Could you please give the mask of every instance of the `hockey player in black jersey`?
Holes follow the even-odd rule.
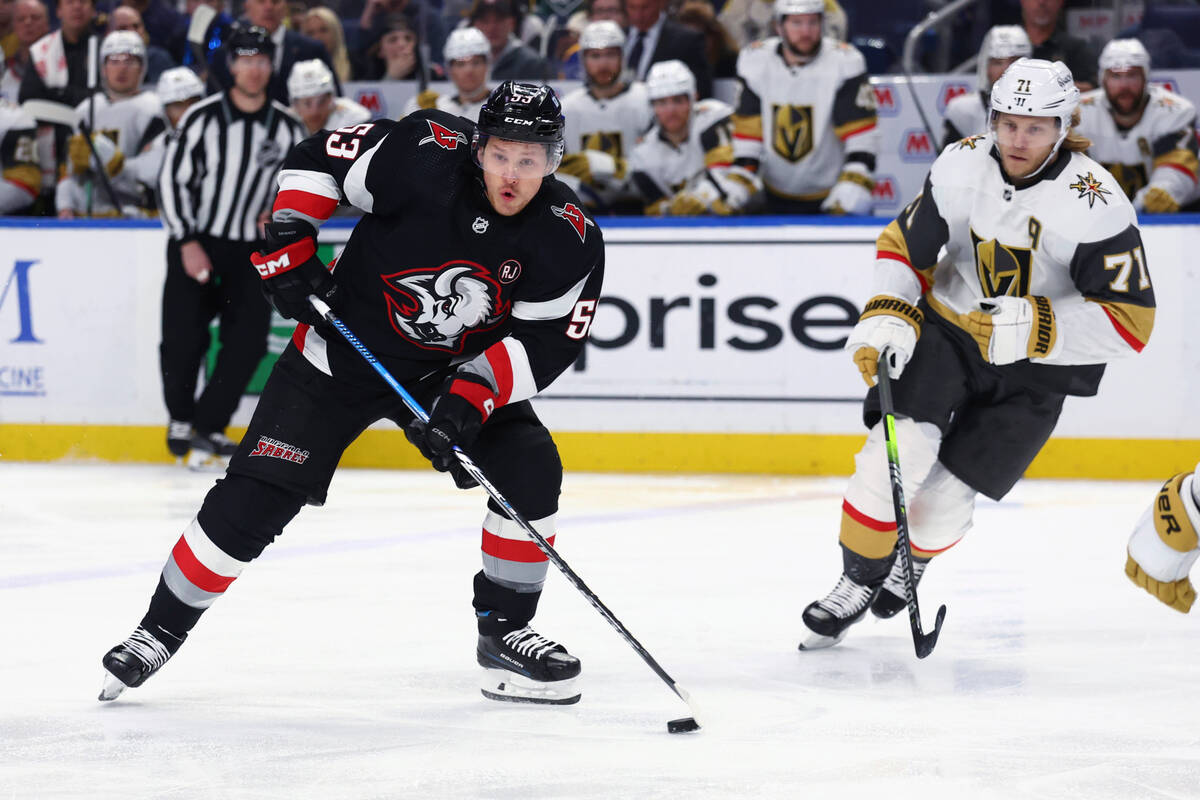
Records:
[[[450,472],[461,489],[473,485],[450,451],[459,444],[544,537],[553,543],[562,469],[554,442],[527,401],[572,364],[586,339],[601,288],[604,254],[601,233],[569,189],[552,177],[564,151],[560,101],[549,87],[507,81],[490,94],[477,123],[436,110],[319,133],[293,149],[280,172],[278,194],[266,232],[269,250],[252,259],[278,312],[300,322],[291,345],[276,364],[240,448],[169,555],[145,617],[131,636],[104,656],[104,701],[144,682],[174,654],[203,613],[306,503],[321,505],[342,451],[373,421],[392,418],[438,470]],[[482,541],[483,568],[473,579],[479,636],[476,658],[485,669],[484,695],[493,699],[551,703],[575,703],[580,661],[530,628],[547,570],[546,556],[490,501]],[[306,300],[311,293],[323,298],[389,370],[431,411],[428,425],[419,424],[369,366],[322,321]],[[316,229],[343,201],[365,212],[332,271],[316,257]]]

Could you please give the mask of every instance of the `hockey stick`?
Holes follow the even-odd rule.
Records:
[[[697,709],[688,692],[675,681],[570,567],[540,533],[520,514],[488,479],[481,470],[461,448],[454,446],[452,450],[463,467],[485,490],[513,521],[517,523],[567,579],[609,623],[647,664],[690,709],[693,717],[671,720],[667,725],[671,733],[692,731],[700,728]],[[375,370],[398,395],[412,414],[424,423],[428,423],[430,417],[417,401],[392,375],[332,311],[328,305],[314,295],[309,295],[308,300],[315,310],[341,334],[345,339]]]
[[[79,124],[92,156],[98,180],[104,190],[118,217],[123,217],[123,213],[117,196],[92,138],[93,130],[89,123],[81,120]],[[92,194],[89,186],[88,199],[88,207],[87,211],[88,217],[92,217]]]
[[[919,607],[912,564],[906,507],[901,477],[895,430],[895,415],[888,369],[888,352],[885,348],[878,361],[878,375],[879,395],[884,424],[884,430],[897,533],[897,557],[903,560],[905,596],[911,627],[915,651],[918,658],[925,658],[932,652],[937,642],[947,609],[945,605],[941,605],[937,613],[933,631],[927,634],[922,631]]]

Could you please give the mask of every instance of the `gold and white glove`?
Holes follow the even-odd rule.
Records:
[[[124,165],[124,155],[111,139],[100,133],[92,133],[92,142],[108,176],[112,177],[120,173]],[[92,154],[85,137],[81,132],[71,136],[68,145],[68,161],[70,173],[74,175],[84,175],[93,169]]]
[[[1133,199],[1133,204],[1136,211],[1148,213],[1177,213],[1180,209],[1180,204],[1169,191],[1159,186],[1149,185],[1144,187],[1136,193]]]
[[[979,301],[979,310],[969,312],[966,316],[966,329],[976,341],[985,360],[995,365],[1006,365],[1025,359],[1046,358],[1054,352],[1058,343],[1054,312],[1049,299],[1041,296],[1016,297],[1004,295]]]
[[[1200,553],[1200,544],[1197,539],[1197,528],[1200,523],[1200,513],[1192,493],[1193,473],[1181,473],[1168,480],[1159,492],[1155,501],[1139,520],[1128,542],[1125,572],[1130,579],[1161,602],[1182,613],[1188,613],[1195,599],[1195,592],[1189,577],[1190,570]]]
[[[892,295],[880,294],[868,301],[857,323],[849,335],[845,349],[852,352],[852,357],[868,387],[876,385],[879,355],[886,348],[889,353],[889,376],[898,379],[914,352],[923,320],[922,312],[903,299]]]
[[[871,213],[873,203],[872,194],[874,183],[863,165],[857,162],[847,164],[820,207],[822,212],[838,215],[846,214],[855,215],[867,215]]]
[[[559,167],[559,172],[577,177],[585,184],[602,186],[610,183],[623,181],[627,173],[627,161],[598,150],[585,150],[565,155]]]

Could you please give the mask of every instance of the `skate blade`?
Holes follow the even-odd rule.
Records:
[[[98,701],[110,701],[116,698],[128,687],[111,673],[105,670],[103,685],[98,697]]]
[[[224,472],[228,465],[228,459],[215,454],[192,450],[188,455],[186,462],[189,469],[196,472]]]
[[[542,704],[567,705],[577,703],[581,698],[581,692],[577,689],[578,677],[552,682],[536,681],[506,670],[500,669],[485,668],[481,689],[483,696],[495,701]]]
[[[837,644],[844,639],[848,631],[848,627],[838,635],[833,637],[823,635],[815,633],[811,633],[808,638],[801,642],[797,648],[801,651],[809,651],[829,648]]]

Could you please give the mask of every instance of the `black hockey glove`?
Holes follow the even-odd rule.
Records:
[[[252,253],[251,260],[263,280],[263,291],[268,300],[283,317],[314,326],[323,321],[308,301],[308,294],[313,294],[335,308],[338,287],[326,266],[316,255],[316,231],[312,225],[302,220],[270,221],[265,226],[265,236],[268,253]]]
[[[430,418],[427,424],[415,419],[405,429],[406,437],[432,464],[436,470],[450,473],[459,489],[468,489],[479,485],[464,468],[453,451],[454,445],[466,450],[475,441],[484,423],[494,409],[495,391],[485,379],[473,373],[459,371],[447,378],[430,408]]]

